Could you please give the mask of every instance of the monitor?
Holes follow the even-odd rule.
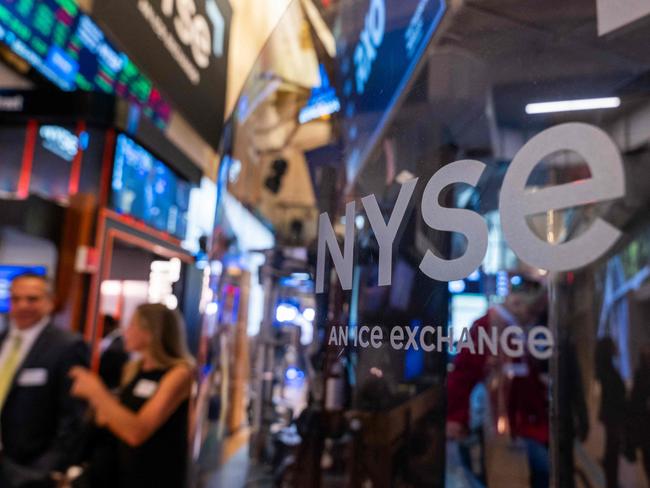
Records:
[[[117,139],[112,182],[112,206],[117,212],[134,217],[156,229],[167,233],[181,239],[185,238],[187,224],[191,184],[180,177],[164,163],[156,158],[148,151],[124,134],[120,134]]]

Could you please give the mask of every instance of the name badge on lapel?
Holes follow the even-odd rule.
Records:
[[[24,387],[28,387],[43,386],[47,384],[48,378],[48,371],[43,368],[27,368],[22,370],[19,374],[17,381],[18,386]]]
[[[158,387],[158,383],[157,382],[145,379],[140,379],[134,388],[133,393],[135,397],[147,399],[151,397],[156,391]]]

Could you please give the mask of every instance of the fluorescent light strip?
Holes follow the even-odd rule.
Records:
[[[609,108],[616,108],[620,106],[620,98],[616,97],[609,97],[605,98],[584,99],[548,102],[532,103],[526,105],[525,110],[527,114],[537,114],[559,112],[586,110]]]

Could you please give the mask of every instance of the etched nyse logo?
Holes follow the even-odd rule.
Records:
[[[538,238],[528,226],[526,219],[532,215],[620,198],[625,194],[625,180],[621,156],[615,144],[604,131],[592,125],[581,123],[566,123],[544,130],[526,143],[516,155],[506,173],[500,194],[499,208],[504,236],[513,250],[521,260],[533,266],[551,271],[565,271],[586,266],[602,256],[620,238],[620,231],[599,217],[580,235],[561,244],[552,244]],[[488,226],[480,215],[470,210],[444,207],[439,203],[439,196],[444,188],[459,183],[476,186],[485,168],[485,164],[475,160],[460,160],[444,166],[430,178],[424,190],[421,203],[423,221],[434,230],[462,233],[468,239],[465,254],[449,261],[428,250],[420,263],[419,269],[430,278],[441,281],[451,281],[465,278],[478,268],[485,256],[488,242]],[[341,253],[328,213],[320,214],[319,221],[316,285],[317,294],[324,291],[326,253],[328,249],[343,289],[348,290],[352,287],[353,268],[355,201],[346,204],[344,247]],[[374,194],[362,197],[362,203],[379,246],[379,286],[391,285],[392,278],[392,256],[393,244],[418,180],[414,178],[403,184],[388,222],[386,224]],[[592,177],[578,184],[568,183],[533,191],[527,190],[526,184],[532,172],[540,161],[558,151],[574,151],[582,156],[590,171]]]

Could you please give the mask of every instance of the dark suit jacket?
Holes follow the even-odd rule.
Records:
[[[46,473],[67,468],[80,436],[85,404],[69,395],[71,383],[68,373],[73,365],[88,365],[88,350],[81,338],[49,324],[39,336],[17,371],[0,416],[2,447],[5,460],[29,469]],[[0,335],[0,346],[6,338],[7,333]],[[32,382],[23,380],[32,372]],[[27,375],[21,380],[21,374],[27,371]],[[35,371],[37,380],[33,381]],[[45,371],[47,377],[43,380]]]

